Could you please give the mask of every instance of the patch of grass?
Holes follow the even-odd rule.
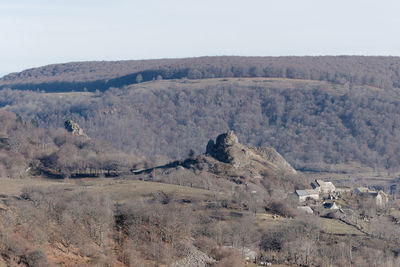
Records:
[[[290,223],[290,221],[291,219],[267,213],[258,213],[257,216],[257,222],[259,227],[263,229],[270,229],[276,227],[276,226]]]
[[[144,197],[158,191],[162,191],[166,193],[173,193],[183,198],[200,198],[200,199],[213,197],[219,193],[217,192],[189,187],[170,184],[133,180],[127,180],[109,179],[106,178],[102,179],[87,179],[85,184],[83,185],[88,192],[108,194],[113,200],[120,201]]]
[[[356,228],[341,221],[335,219],[321,218],[322,224],[322,228],[321,230],[326,233],[332,234],[349,235],[364,235],[363,233]]]
[[[0,195],[8,195],[6,196],[20,195],[23,188],[32,186],[45,187],[51,186],[54,185],[63,185],[70,184],[62,180],[58,180],[40,179],[42,178],[36,179],[16,179],[0,178]]]
[[[166,193],[172,193],[177,195],[178,197],[192,199],[201,199],[218,197],[220,193],[212,191],[189,187],[170,184],[133,180],[128,180],[105,178],[90,178],[80,179],[58,180],[45,179],[41,178],[35,179],[10,179],[0,178],[0,195],[12,196],[21,194],[23,188],[28,187],[41,187],[60,186],[65,187],[66,192],[72,192],[76,190],[82,190],[97,194],[105,194],[110,196],[113,200],[120,201],[142,198],[158,191],[162,191]]]

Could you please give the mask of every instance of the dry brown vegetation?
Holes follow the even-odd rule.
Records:
[[[378,57],[241,58],[220,57],[192,59],[130,62],[77,63],[54,65],[10,75],[2,79],[0,85],[8,84],[22,89],[39,88],[50,91],[68,91],[72,87],[96,92],[47,94],[43,92],[0,90],[0,153],[0,266],[181,266],[208,264],[212,266],[244,266],[248,250],[256,252],[256,258],[247,260],[253,264],[272,263],[278,266],[399,266],[400,230],[399,225],[400,203],[394,194],[387,205],[378,206],[372,197],[343,192],[336,201],[347,211],[336,214],[322,208],[319,201],[306,202],[315,209],[313,215],[302,214],[297,208],[299,202],[292,192],[309,187],[312,176],[288,171],[290,167],[279,169],[262,149],[252,149],[242,145],[227,149],[236,159],[221,161],[215,156],[222,152],[212,145],[209,153],[203,154],[207,141],[230,129],[235,130],[241,142],[249,146],[273,146],[296,168],[316,172],[323,171],[343,186],[373,185],[387,191],[396,180],[371,176],[371,173],[395,173],[400,168],[399,121],[398,85],[399,59]],[[91,138],[73,135],[59,128],[70,118],[78,122]],[[347,174],[348,169],[368,171],[368,176]],[[185,77],[190,79],[171,80]]]
[[[79,136],[75,136],[63,129],[53,129],[45,130],[37,126],[35,122],[24,122],[21,117],[5,110],[0,110],[0,122],[2,126],[0,133],[0,177],[12,178],[16,179],[23,178],[27,178],[31,175],[43,175],[55,178],[63,178],[85,176],[90,176],[94,177],[112,175],[118,172],[130,170],[134,162],[138,166],[142,166],[145,160],[122,152],[117,150],[107,143],[99,139],[91,139]]]
[[[59,264],[66,266],[164,266],[182,262],[193,262],[199,257],[210,259],[211,266],[243,266],[245,257],[244,251],[249,248],[257,253],[257,258],[249,260],[256,263],[267,262],[303,266],[364,266],[367,262],[377,266],[395,266],[398,262],[398,249],[400,232],[393,218],[400,209],[396,201],[387,206],[378,208],[368,199],[359,199],[352,194],[344,195],[342,201],[355,210],[354,216],[358,221],[320,218],[318,214],[306,215],[298,213],[295,208],[299,201],[292,196],[295,186],[306,185],[307,179],[299,174],[273,173],[256,179],[249,177],[239,183],[219,170],[230,167],[226,163],[215,163],[224,165],[217,168],[219,176],[206,167],[200,170],[197,164],[183,164],[173,165],[134,175],[128,175],[115,178],[68,179],[57,182],[40,178],[28,180],[0,180],[1,205],[0,210],[0,255],[7,264],[18,266],[45,266]]]
[[[0,252],[4,260],[11,265],[45,266],[54,264],[88,266],[154,266],[158,264],[170,264],[189,255],[194,246],[217,261],[213,266],[243,266],[244,262],[243,247],[250,247],[258,252],[257,262],[268,262],[304,266],[341,266],[345,265],[362,266],[367,262],[377,266],[395,266],[398,262],[396,255],[398,239],[390,237],[397,226],[389,222],[385,226],[385,234],[380,227],[373,229],[375,223],[371,221],[371,231],[367,234],[361,233],[355,228],[334,219],[322,219],[314,215],[305,216],[297,215],[293,218],[280,217],[276,214],[259,212],[255,216],[249,209],[245,195],[239,198],[227,192],[220,194],[214,191],[202,190],[174,185],[117,178],[96,180],[90,179],[77,179],[55,184],[48,180],[41,180],[42,186],[31,186],[22,188],[18,198],[7,196],[7,190],[2,190],[4,209],[0,209],[1,216],[0,225]],[[376,217],[382,224],[385,214]],[[118,194],[122,186],[126,193]],[[271,200],[265,200],[262,205],[266,205]],[[235,191],[240,191],[240,185]]]
[[[326,82],[283,79],[236,79],[186,80],[148,82],[109,90],[104,93],[86,94],[53,95],[22,91],[0,90],[0,103],[8,109],[21,115],[25,121],[33,121],[46,128],[62,127],[65,120],[72,118],[82,127],[89,136],[105,139],[116,148],[135,155],[143,155],[151,159],[157,165],[172,160],[185,158],[192,149],[197,153],[203,153],[205,144],[210,137],[231,129],[235,131],[244,144],[252,146],[272,146],[280,153],[297,169],[330,172],[365,169],[393,173],[399,169],[398,144],[400,107],[396,90],[331,84]]]

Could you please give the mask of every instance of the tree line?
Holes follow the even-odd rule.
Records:
[[[179,79],[183,78],[194,79],[240,77],[266,77],[326,81],[339,84],[366,85],[382,88],[400,88],[400,57],[344,56],[292,57],[224,57],[204,57],[194,58],[126,61],[78,62],[50,65],[7,75],[0,79],[0,88],[10,88],[24,90],[43,90],[47,92],[94,91],[98,90],[104,91],[112,87],[119,87],[135,83],[150,81],[158,79]]]

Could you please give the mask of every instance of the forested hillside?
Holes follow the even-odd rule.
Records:
[[[22,72],[10,74],[0,79],[0,88],[10,88],[28,90],[43,90],[47,92],[57,92],[106,90],[111,87],[119,87],[139,82],[161,79],[171,79],[190,78],[188,79],[235,77],[265,77],[299,79],[327,81],[339,84],[368,85],[383,88],[400,87],[400,57],[329,56],[321,56],[319,57],[209,57],[173,59],[103,62],[77,62],[62,64],[57,64],[26,70]]]
[[[397,89],[379,89],[374,87],[341,85],[325,82],[288,79],[236,78],[234,79],[216,79],[156,81],[111,89],[103,93],[84,93],[54,94],[9,90],[1,90],[0,95],[1,106],[20,115],[27,121],[34,120],[44,127],[62,127],[65,120],[71,118],[78,122],[89,136],[104,138],[117,148],[133,154],[151,157],[154,162],[185,158],[193,148],[196,153],[202,153],[209,138],[232,128],[244,143],[251,146],[273,146],[297,169],[329,170],[331,164],[359,164],[373,168],[397,170],[400,165],[399,151],[400,121],[400,104]]]
[[[38,127],[35,121],[26,122],[20,117],[11,112],[0,109],[0,122],[1,126],[0,133],[0,177],[17,178],[26,178],[32,175],[38,175],[43,174],[52,178],[76,177],[82,174],[93,177],[111,174],[116,171],[129,171],[133,164],[139,165],[144,163],[144,159],[123,153],[118,151],[109,144],[100,139],[91,139],[84,136],[74,135],[62,129],[50,129],[46,130]]]

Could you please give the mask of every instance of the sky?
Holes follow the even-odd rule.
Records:
[[[55,63],[95,60],[116,60],[172,58],[225,55],[253,56],[320,55],[385,55],[400,56],[400,36],[398,29],[400,22],[400,0],[246,0],[148,0],[144,1],[128,0],[0,0],[0,76],[30,68]]]

